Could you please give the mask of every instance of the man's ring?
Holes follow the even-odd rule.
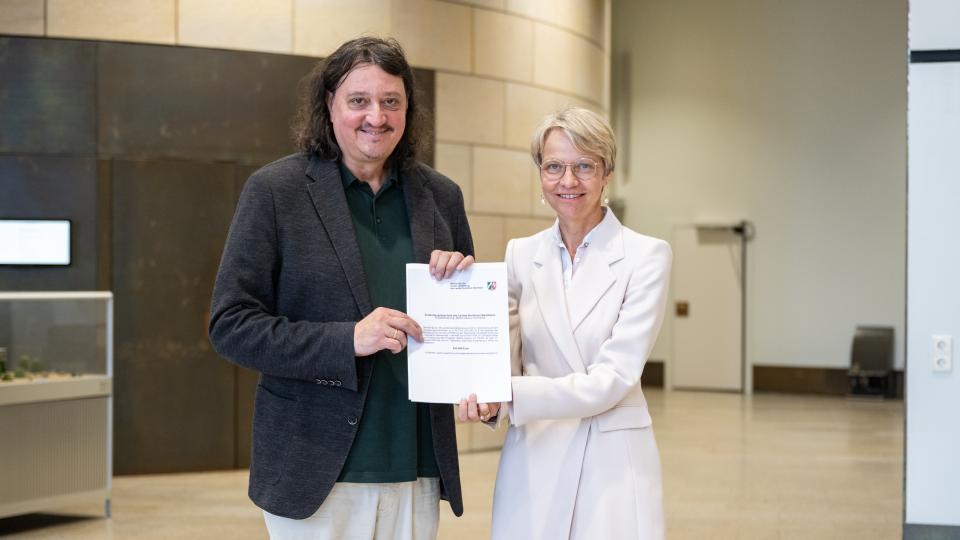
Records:
[[[392,339],[396,340],[398,335],[398,329],[394,328],[394,332],[392,338]]]

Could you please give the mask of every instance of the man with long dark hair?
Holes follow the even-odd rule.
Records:
[[[275,538],[368,538],[433,539],[438,529],[438,499],[446,498],[456,516],[463,514],[453,416],[450,405],[412,403],[407,398],[406,346],[408,338],[423,340],[420,326],[405,314],[405,263],[427,261],[438,280],[472,264],[473,244],[459,186],[415,159],[419,140],[418,111],[412,72],[397,41],[363,37],[344,44],[312,72],[295,130],[300,152],[265,166],[250,177],[239,200],[215,285],[209,335],[216,350],[228,360],[261,373],[256,395],[249,496],[264,512],[269,533]],[[495,407],[469,402],[470,419],[491,415]]]

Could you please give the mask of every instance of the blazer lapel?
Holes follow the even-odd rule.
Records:
[[[597,230],[593,233],[583,266],[577,268],[574,279],[575,285],[566,293],[572,329],[576,331],[604,294],[617,281],[610,265],[624,258],[621,227],[615,217],[608,211],[611,215],[605,218]]]
[[[401,177],[401,184],[407,209],[411,235],[414,249],[414,261],[421,263],[429,263],[430,255],[435,245],[434,231],[435,211],[436,207],[432,191],[426,188],[429,179],[418,170],[411,170]]]
[[[307,189],[322,224],[333,246],[348,281],[352,293],[363,318],[372,311],[372,305],[357,241],[338,168],[335,162],[322,160],[318,156],[312,155],[307,168],[307,175],[315,181],[307,184]]]
[[[574,372],[585,373],[585,368],[568,319],[564,295],[562,267],[557,247],[549,234],[542,236],[537,253],[534,257],[533,280],[535,292],[542,319],[566,362]]]

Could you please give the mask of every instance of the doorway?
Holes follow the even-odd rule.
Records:
[[[675,389],[704,390],[742,392],[744,388],[743,343],[743,253],[742,238],[735,225],[690,225],[675,226],[673,233],[674,260],[673,273],[674,303],[672,307],[673,325],[673,354],[670,386]]]

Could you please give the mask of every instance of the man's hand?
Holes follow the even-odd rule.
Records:
[[[473,255],[464,257],[463,253],[438,250],[434,250],[431,254],[429,265],[429,272],[438,280],[451,277],[455,271],[460,271],[466,269],[474,263],[474,259]]]
[[[419,341],[423,342],[422,329],[416,322],[403,312],[383,307],[378,307],[356,324],[354,332],[354,347],[356,356],[367,356],[384,349],[388,349],[395,354],[403,350],[407,344],[407,337],[410,336]]]
[[[500,403],[477,403],[477,398],[476,394],[470,394],[469,398],[461,400],[458,409],[458,416],[459,420],[464,422],[468,421],[472,422],[487,421],[498,413],[500,407]]]

